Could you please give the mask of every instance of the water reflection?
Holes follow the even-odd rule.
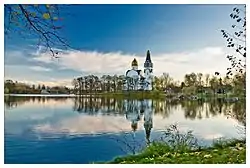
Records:
[[[143,119],[146,123],[145,125],[152,125],[150,115],[152,118],[153,114],[160,114],[163,118],[167,118],[175,111],[179,109],[183,109],[185,118],[193,120],[214,117],[220,115],[228,116],[230,113],[240,124],[245,125],[246,106],[245,102],[228,102],[223,99],[214,99],[211,101],[192,101],[170,102],[167,100],[143,100],[123,99],[101,98],[94,97],[90,98],[75,98],[57,97],[53,98],[49,97],[24,97],[6,96],[4,100],[6,109],[15,108],[19,106],[32,103],[35,104],[41,104],[50,105],[57,102],[60,106],[64,104],[70,100],[73,101],[73,111],[77,111],[79,113],[84,113],[90,115],[109,115],[107,116],[123,115],[125,114],[127,120],[131,121],[131,127],[133,131],[136,131],[138,126],[138,122]]]
[[[245,126],[245,102],[240,102],[232,103],[220,99],[211,101],[176,101],[162,100],[140,99],[136,100],[130,99],[119,99],[91,97],[87,98],[69,98],[27,97],[5,97],[5,137],[6,145],[11,159],[13,155],[27,157],[15,145],[27,147],[27,150],[37,150],[29,145],[35,143],[47,146],[42,148],[44,155],[37,154],[37,162],[39,162],[41,157],[48,159],[46,156],[57,149],[50,150],[51,148],[50,144],[58,143],[63,148],[71,147],[77,149],[82,146],[84,152],[93,151],[93,156],[85,161],[93,160],[97,156],[105,158],[107,153],[100,154],[106,150],[115,152],[109,156],[108,161],[119,154],[135,153],[153,140],[160,136],[159,130],[165,130],[167,126],[176,122],[182,123],[180,131],[193,130],[197,135],[204,139],[209,140],[220,137],[237,137],[237,133],[234,129],[236,121]],[[75,140],[68,140],[72,137],[79,137],[79,146],[75,145]],[[227,119],[228,112],[232,112],[234,119]],[[64,161],[66,158],[60,158],[60,162]],[[28,163],[32,160],[27,156]],[[85,158],[80,157],[78,161]],[[122,153],[116,150],[119,148]],[[99,144],[99,149],[95,148]],[[23,161],[17,159],[19,163]],[[72,161],[77,158],[71,158]],[[108,149],[100,149],[108,147]],[[19,145],[21,141],[23,144]]]
[[[143,131],[146,143],[150,143],[150,137],[152,130],[163,130],[174,121],[180,121],[188,124],[189,128],[193,123],[194,127],[190,129],[198,129],[202,127],[212,134],[219,135],[219,137],[224,135],[220,133],[211,133],[204,124],[205,122],[216,125],[215,120],[218,120],[217,126],[222,122],[227,128],[225,121],[229,114],[242,126],[246,125],[245,114],[245,102],[240,102],[232,103],[219,99],[211,101],[191,101],[171,102],[167,100],[154,100],[146,99],[142,100],[126,99],[99,98],[95,97],[85,98],[61,98],[31,97],[5,97],[5,105],[6,109],[16,108],[28,105],[35,106],[33,110],[25,110],[30,114],[25,114],[25,112],[19,113],[18,114],[6,113],[7,121],[12,118],[19,117],[19,120],[24,117],[26,122],[32,121],[36,123],[31,126],[33,127],[22,131],[25,132],[33,131],[37,134],[49,133],[54,136],[57,136],[65,133],[71,135],[86,134],[130,132],[134,137],[137,131]],[[182,120],[182,118],[193,121],[202,120],[199,126],[194,124],[197,122],[191,123]],[[70,109],[65,110],[67,106],[69,108],[73,106],[72,110],[82,115],[73,115]],[[56,110],[60,108],[59,113],[55,113],[47,108],[52,106],[52,109]],[[205,130],[203,137],[208,137],[208,132],[205,136]],[[211,118],[214,121],[203,120]],[[41,109],[41,104],[45,107]],[[41,112],[36,112],[37,110],[41,110]],[[223,130],[223,132],[228,132],[227,130]],[[182,117],[178,116],[182,113]],[[154,125],[153,121],[157,122]],[[14,117],[7,117],[12,115]],[[152,119],[156,116],[155,120]]]
[[[51,105],[52,103],[56,103],[56,102],[60,104],[64,104],[70,98],[64,97],[45,97],[27,96],[29,97],[21,96],[5,96],[4,99],[4,104],[6,109],[8,109],[17,108],[18,106],[30,104],[36,104]]]
[[[153,107],[152,100],[124,100],[124,104],[123,108],[124,112],[126,115],[126,119],[130,121],[131,123],[131,127],[134,132],[137,130],[138,126],[138,122],[142,120],[143,117],[144,124],[143,125],[145,130],[146,138],[146,142],[149,143],[150,143],[150,136],[151,130],[153,126],[153,112],[154,108]]]

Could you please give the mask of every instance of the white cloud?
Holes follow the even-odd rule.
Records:
[[[49,68],[47,68],[39,66],[32,66],[28,68],[32,69],[30,70],[39,71],[51,71],[51,69]]]
[[[59,79],[57,80],[53,79],[55,80],[45,81],[36,81],[36,83],[40,83],[40,84],[42,83],[47,86],[65,86],[71,88],[73,87],[71,83],[73,79],[73,76],[72,79]]]
[[[49,86],[62,85],[71,86],[71,81],[77,74],[77,72],[71,73],[60,73],[60,77],[55,74],[61,72],[60,70],[74,70],[79,72],[79,76],[82,75],[93,74],[97,75],[106,74],[125,74],[126,70],[130,69],[131,61],[135,58],[137,58],[139,65],[139,69],[143,69],[143,65],[146,56],[138,55],[128,54],[120,52],[115,52],[105,53],[94,51],[60,51],[60,59],[53,59],[50,54],[42,53],[40,48],[35,52],[33,53],[33,57],[27,58],[29,63],[28,66],[13,65],[5,64],[5,78],[8,78],[20,81],[25,81],[36,84],[44,84]],[[174,79],[182,81],[186,73],[197,72],[214,74],[215,70],[223,74],[230,65],[229,61],[226,58],[227,53],[225,48],[221,47],[208,47],[201,49],[192,51],[169,53],[155,54],[152,50],[151,56],[154,66],[154,75],[160,75],[164,72],[169,73]],[[53,79],[42,74],[37,74],[36,71],[45,72],[50,72]],[[49,65],[53,68],[48,68],[47,65]]]
[[[124,117],[120,116],[114,117],[116,116],[97,116],[79,115],[81,116],[76,116],[62,120],[57,123],[48,123],[39,125],[35,125],[33,129],[34,130],[38,132],[53,133],[67,133],[71,135],[79,134],[100,133],[106,133],[110,132],[114,133],[114,132],[118,133],[124,131],[131,131],[131,127],[129,121]]]
[[[44,84],[46,86],[63,86],[72,87],[71,83],[72,81],[72,79],[61,79],[57,80],[43,81],[26,81],[26,83],[42,84]]]
[[[226,58],[227,52],[221,47],[208,47],[196,51],[176,53],[169,53],[157,54],[151,53],[151,58],[154,65],[154,75],[160,75],[164,72],[167,72],[176,79],[182,80],[185,74],[193,72],[209,73],[211,74],[218,71],[225,74],[226,70],[230,65]],[[38,54],[33,59],[39,62],[54,64],[62,69],[67,69],[90,73],[95,74],[124,74],[126,70],[130,68],[131,61],[136,57],[139,63],[139,68],[142,69],[144,61],[146,56],[133,55],[129,54],[125,54],[120,52],[116,52],[104,53],[93,51],[67,51],[62,53],[58,61],[51,59],[51,55],[45,53],[43,54]]]
[[[85,115],[75,115],[73,116],[68,116],[59,120],[55,122],[48,122],[36,125],[33,125],[33,129],[37,134],[42,133],[47,133],[59,135],[62,134],[68,135],[87,134],[111,133],[130,132],[132,131],[131,125],[131,121],[127,120],[125,116],[117,115],[117,116],[95,115],[97,116]],[[184,133],[192,129],[194,135],[201,138],[206,140],[210,140],[223,137],[238,137],[237,131],[235,127],[237,123],[236,121],[228,122],[225,116],[218,116],[217,118],[213,118],[198,120],[194,121],[186,119],[183,113],[183,109],[179,109],[181,110],[175,111],[170,115],[166,118],[159,114],[154,114],[153,119],[153,131],[164,131],[170,124],[177,123],[179,131]],[[141,130],[145,130],[144,125],[143,116],[138,123],[137,131]]]

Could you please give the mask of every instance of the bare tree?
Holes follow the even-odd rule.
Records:
[[[10,36],[11,34],[16,33],[24,38],[33,38],[38,39],[38,46],[43,46],[45,49],[45,53],[48,49],[53,57],[57,57],[59,51],[55,48],[66,49],[70,47],[66,39],[62,37],[61,33],[63,18],[61,17],[62,9],[62,5],[29,4],[28,5],[22,4],[4,4],[5,16],[4,30],[6,36]],[[63,5],[66,6],[68,5]]]

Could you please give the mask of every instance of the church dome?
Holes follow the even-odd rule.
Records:
[[[138,66],[138,63],[136,59],[134,57],[134,60],[132,62],[132,66]]]

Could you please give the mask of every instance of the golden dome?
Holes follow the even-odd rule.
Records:
[[[134,57],[134,60],[132,62],[132,66],[138,66],[138,63],[136,59]]]

